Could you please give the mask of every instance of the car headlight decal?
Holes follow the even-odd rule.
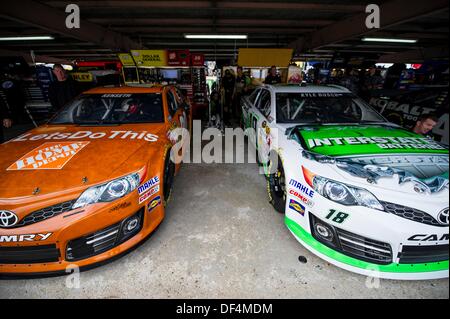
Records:
[[[306,181],[314,190],[329,200],[348,206],[363,206],[378,210],[384,211],[384,207],[374,195],[367,190],[355,187],[339,182],[317,175],[308,170],[302,166],[302,170]]]
[[[116,179],[104,184],[91,187],[84,191],[75,203],[72,208],[73,209],[85,207],[87,205],[103,202],[111,202],[121,198],[125,196],[135,190],[139,185],[144,175],[142,169],[141,171]]]

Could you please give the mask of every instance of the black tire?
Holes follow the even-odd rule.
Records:
[[[268,175],[267,182],[267,189],[268,193],[269,201],[277,212],[284,214],[285,213],[286,199],[287,198],[286,191],[286,182],[285,178],[284,169],[280,157],[276,157],[279,159],[277,161],[278,163],[276,171],[273,173]],[[271,171],[272,161],[270,161],[269,166],[269,172]]]
[[[169,151],[166,157],[164,169],[163,186],[164,205],[165,207],[170,200],[172,192],[174,178],[175,170],[175,165],[170,159],[170,151]]]

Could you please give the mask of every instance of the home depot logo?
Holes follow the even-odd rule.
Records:
[[[61,142],[57,143],[53,142],[47,142],[30,152],[26,154],[9,167],[7,170],[26,170],[49,169],[62,169],[71,159],[74,156],[86,146],[90,142]]]

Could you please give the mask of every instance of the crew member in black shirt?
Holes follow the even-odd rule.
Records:
[[[9,117],[9,113],[5,104],[3,100],[0,99],[0,143],[4,143],[3,127],[8,128],[10,128],[12,124],[12,122],[10,118]]]
[[[271,84],[269,85],[281,83],[281,78],[279,74],[277,74],[277,71],[276,66],[272,66],[270,70],[268,75],[265,80],[265,84]]]
[[[67,103],[71,100],[78,95],[78,93],[74,82],[71,77],[67,76],[66,72],[63,67],[59,64],[55,64],[53,68],[53,73],[56,77],[56,81],[52,82],[49,87],[49,98],[54,112],[59,110]]]

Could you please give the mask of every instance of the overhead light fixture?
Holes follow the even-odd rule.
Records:
[[[230,35],[222,34],[186,34],[183,36],[187,39],[216,39],[223,40],[221,39],[228,40],[226,39],[235,40],[243,40],[248,38],[248,36],[246,35],[234,35],[228,34]]]
[[[42,40],[54,40],[54,37],[52,36],[15,36],[11,37],[0,37],[0,41],[25,41]]]
[[[369,42],[382,42],[399,43],[417,43],[417,40],[415,39],[405,39],[387,38],[371,38],[366,37],[362,38],[362,41]]]

